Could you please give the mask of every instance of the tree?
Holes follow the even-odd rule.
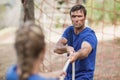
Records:
[[[34,1],[32,0],[21,0],[23,7],[23,16],[24,14],[23,19],[24,22],[29,21],[35,21],[34,12]]]

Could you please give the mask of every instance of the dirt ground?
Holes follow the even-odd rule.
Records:
[[[119,46],[118,42],[112,41],[107,41],[105,42],[100,42],[98,46],[96,65],[95,75],[94,79],[97,80],[120,80],[120,50],[118,46]],[[13,44],[1,44],[0,47],[0,80],[4,80],[5,78],[5,73],[8,67],[16,62],[15,52],[14,49]],[[48,65],[44,65],[44,70],[52,71],[53,70],[57,70],[59,68],[63,67],[65,59],[61,56],[57,55],[53,56],[54,55],[52,51],[53,47],[54,47],[53,43],[49,44],[46,46],[50,48],[47,48],[47,54],[46,61],[44,62]],[[49,60],[53,61],[54,59],[54,63],[49,61]],[[48,53],[51,53],[51,55],[49,54]],[[57,63],[60,62],[59,64]],[[45,66],[50,66],[48,67]],[[55,62],[56,61],[58,62]]]
[[[120,43],[120,41],[119,43],[116,39],[115,41],[111,41],[101,42],[99,43],[98,48],[96,60],[96,65],[95,76],[95,80],[120,80],[120,45],[119,47]]]

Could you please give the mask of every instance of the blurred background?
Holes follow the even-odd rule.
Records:
[[[47,49],[46,56],[43,65],[39,67],[42,68],[43,72],[47,72],[54,71],[60,69],[62,69],[66,60],[66,55],[59,55],[54,53],[53,51],[55,44],[61,36],[61,35],[65,29],[67,27],[72,24],[71,23],[69,12],[71,7],[76,4],[83,4],[87,9],[87,13],[86,26],[91,27],[96,33],[99,42],[97,51],[96,66],[95,75],[94,79],[97,80],[120,80],[120,0],[34,0],[34,9],[35,23],[42,26],[43,29],[46,37]],[[13,64],[16,63],[16,56],[14,48],[14,45],[15,33],[17,29],[21,25],[23,16],[23,12],[22,5],[20,0],[0,0],[0,80],[5,80],[5,73],[8,67]],[[30,1],[32,0],[27,0]]]

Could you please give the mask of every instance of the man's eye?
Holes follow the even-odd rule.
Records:
[[[83,16],[79,16],[77,17],[81,17]]]
[[[72,18],[75,18],[77,16],[72,16]]]
[[[77,16],[73,15],[72,18],[78,17],[79,18],[83,16]]]

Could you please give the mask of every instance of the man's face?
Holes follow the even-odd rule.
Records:
[[[84,26],[85,21],[86,17],[85,18],[84,14],[82,10],[76,10],[78,11],[71,12],[71,16],[72,24],[73,24],[75,28],[80,28]]]

